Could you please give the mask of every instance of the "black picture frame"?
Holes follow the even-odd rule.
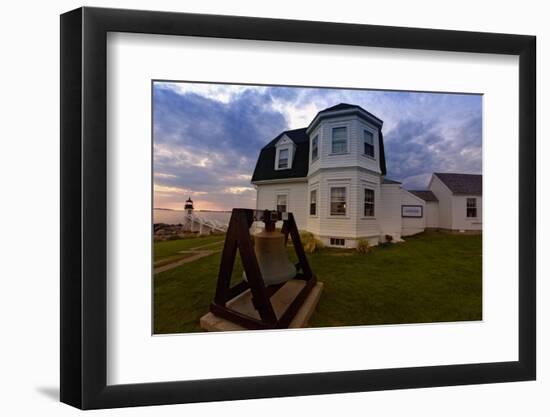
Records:
[[[536,299],[535,295],[536,203],[535,127],[536,119],[536,38],[532,36],[273,19],[95,8],[85,7],[61,15],[61,237],[61,401],[83,409],[120,407],[335,393],[533,380],[536,376]],[[106,299],[107,180],[106,41],[107,32],[121,32],[344,45],[519,55],[519,293],[519,361],[352,371],[118,385],[107,386]]]

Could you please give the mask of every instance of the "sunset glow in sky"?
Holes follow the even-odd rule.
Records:
[[[320,110],[342,102],[359,105],[384,121],[383,129],[388,177],[402,182],[405,188],[424,189],[432,172],[482,173],[482,95],[401,92],[291,87],[277,87],[165,82],[154,82],[153,90],[154,208],[183,209],[184,202],[189,195],[195,202],[195,209],[230,210],[234,207],[255,208],[256,193],[250,181],[260,149],[284,130],[306,127]]]

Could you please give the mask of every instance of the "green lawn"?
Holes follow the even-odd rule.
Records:
[[[154,247],[154,261],[156,262],[162,259],[179,255],[179,252],[185,250],[199,249],[212,250],[223,247],[223,242],[226,235],[213,235],[211,236],[185,238],[187,239],[170,240],[155,242]]]
[[[189,252],[187,253],[181,253],[174,255],[163,257],[155,261],[154,262],[154,266],[155,268],[170,264],[189,257],[193,256],[194,254],[193,252]]]
[[[365,256],[352,250],[332,249],[326,248],[308,256],[313,270],[326,286],[316,310],[310,321],[311,327],[411,323],[475,320],[482,319],[482,236],[427,232],[407,239],[405,243],[375,248]],[[154,330],[156,334],[201,331],[198,320],[206,312],[213,297],[220,258],[220,252],[171,270],[155,275],[154,296]],[[224,237],[217,236],[155,243],[155,256],[169,256],[179,251],[213,242]],[[238,261],[234,273],[234,280],[239,279],[242,270]],[[198,242],[204,240],[201,244],[190,244],[190,240]],[[212,249],[219,247],[213,245],[205,248]]]

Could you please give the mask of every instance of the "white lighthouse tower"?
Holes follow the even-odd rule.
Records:
[[[188,232],[193,232],[195,228],[194,227],[194,217],[193,213],[194,209],[193,202],[190,197],[189,197],[184,206],[185,218],[184,226],[184,230]]]

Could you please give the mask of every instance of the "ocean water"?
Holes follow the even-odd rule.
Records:
[[[165,210],[153,209],[153,223],[161,223],[174,224],[183,223],[185,215],[185,211],[173,210]],[[222,224],[228,224],[232,212],[204,211],[195,210],[194,213],[196,216],[204,218],[206,220],[214,220]]]

